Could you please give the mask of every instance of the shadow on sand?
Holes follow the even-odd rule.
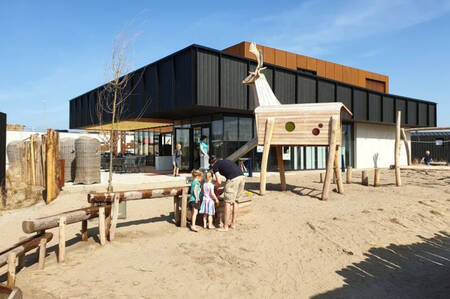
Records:
[[[372,248],[364,255],[368,258],[362,261],[335,272],[344,278],[345,286],[311,297],[315,299],[342,298],[449,298],[450,294],[450,235],[445,232],[441,232],[430,238],[418,237],[423,241],[407,245],[396,245],[392,244],[385,248]]]

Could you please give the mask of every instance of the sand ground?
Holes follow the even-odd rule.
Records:
[[[450,293],[450,172],[423,172],[403,171],[404,187],[394,187],[393,170],[383,170],[380,188],[360,185],[360,172],[354,171],[354,184],[345,185],[345,196],[332,192],[328,202],[318,200],[321,188],[318,172],[303,172],[287,175],[288,191],[284,193],[279,192],[279,177],[270,175],[267,194],[262,198],[255,194],[245,195],[254,199],[250,209],[239,217],[237,229],[226,233],[201,229],[198,234],[172,224],[173,202],[170,198],[128,202],[128,218],[119,222],[116,240],[101,247],[98,242],[97,219],[89,222],[89,242],[80,242],[80,224],[68,225],[66,263],[56,263],[57,230],[53,228],[54,238],[50,244],[45,270],[37,270],[36,254],[31,252],[27,259],[27,266],[17,274],[17,284],[28,298],[273,298],[447,298]],[[21,220],[38,217],[86,206],[86,190],[78,192],[63,192],[58,199],[48,206],[41,204],[25,209],[5,212],[0,217],[0,249],[22,237]],[[258,185],[255,178],[248,181],[247,188],[256,192]],[[371,184],[374,175],[370,172]],[[6,271],[4,266],[0,274]]]

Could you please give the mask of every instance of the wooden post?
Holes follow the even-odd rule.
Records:
[[[401,186],[401,177],[399,161],[400,157],[400,144],[401,124],[401,111],[397,111],[396,129],[395,140],[395,172],[396,186]]]
[[[320,173],[320,183],[323,183],[323,173]]]
[[[11,253],[8,255],[7,278],[7,287],[12,288],[16,287],[15,286],[16,265],[16,255],[15,253]]]
[[[105,209],[103,206],[99,208],[99,235],[100,243],[103,247],[104,246],[106,242],[105,229]]]
[[[374,186],[377,187],[380,185],[380,172],[381,170],[377,168],[374,171]]]
[[[65,241],[66,243],[65,231],[66,217],[62,216],[59,221],[59,245],[58,258],[58,262],[61,263],[65,261]]]
[[[35,135],[31,135],[31,141],[30,145],[31,149],[31,182],[33,186],[36,185],[36,181],[35,156],[34,144],[35,140]]]
[[[178,227],[180,224],[180,196],[176,195],[175,197],[174,195],[174,217],[175,223]]]
[[[361,180],[362,185],[368,186],[368,177],[367,172],[363,170],[362,173],[362,182]]]
[[[110,241],[114,240],[115,236],[116,229],[117,225],[119,208],[119,197],[114,195],[113,194],[114,199],[113,204],[113,209],[112,207],[113,212],[111,225],[110,230],[110,234],[109,239]]]
[[[260,195],[264,195],[266,190],[266,182],[267,166],[270,149],[270,147],[274,126],[275,120],[272,116],[266,119],[265,129],[264,146],[262,160],[261,164],[260,179]]]
[[[186,227],[187,208],[188,192],[187,188],[183,188],[182,192],[181,209],[181,217],[180,226],[182,227]]]
[[[82,241],[87,241],[88,239],[88,230],[87,232],[88,226],[88,222],[87,220],[83,220],[82,223],[81,233]]]
[[[329,194],[332,176],[333,176],[333,167],[335,158],[336,144],[336,132],[338,127],[337,118],[338,117],[332,116],[331,119],[330,123],[329,144],[329,149],[327,165],[325,176],[322,195],[322,200],[327,200]]]
[[[276,149],[277,159],[279,171],[280,172],[281,190],[282,191],[286,191],[286,186],[285,171],[284,162],[282,156],[282,146],[278,145],[277,144]]]
[[[339,146],[337,146],[336,149],[335,153],[335,157],[334,166],[335,164],[334,172],[336,179],[337,189],[339,194],[344,194],[344,189],[342,180],[341,167],[341,162],[339,150]]]
[[[18,266],[19,270],[24,268],[25,264],[25,253],[23,253],[17,256],[18,262]]]
[[[105,208],[105,234],[106,240],[109,240],[110,238],[110,233],[112,213],[112,208],[109,209]]]
[[[351,184],[352,182],[352,168],[351,166],[347,166],[346,173],[346,182],[347,184]]]
[[[407,156],[407,160],[408,166],[412,164],[411,161],[411,154],[409,146],[406,135],[405,130],[404,128],[401,128],[401,135],[404,142],[406,152]]]
[[[46,249],[47,241],[45,238],[40,240],[39,248],[39,252],[38,269],[42,270],[43,268],[44,270],[45,265]]]

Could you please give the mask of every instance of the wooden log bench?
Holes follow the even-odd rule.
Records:
[[[19,267],[23,267],[25,263],[25,254],[29,251],[49,242],[53,238],[53,234],[49,232],[42,232],[27,238],[25,238],[5,249],[0,252],[0,268],[8,263],[7,282],[7,287],[13,288],[15,284],[16,264],[16,260],[18,260]],[[39,256],[39,260],[44,259],[45,257],[45,250],[44,254]],[[39,252],[41,253],[41,249]]]
[[[0,285],[0,299],[23,299],[22,292],[19,288],[15,287],[11,288],[6,286]]]

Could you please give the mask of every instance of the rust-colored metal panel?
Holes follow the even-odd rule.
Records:
[[[286,67],[286,52],[281,50],[275,49],[274,48],[275,58],[275,64],[284,67]]]
[[[335,64],[335,80],[339,81],[343,81],[343,66],[339,64]]]
[[[275,55],[274,50],[273,48],[262,46],[264,62],[266,62],[271,64],[275,64]]]
[[[357,70],[358,72],[358,86],[360,86],[364,87],[365,85],[365,81],[367,76],[367,72],[362,70]]]
[[[325,77],[326,75],[326,62],[322,60],[317,59],[317,75],[320,76]]]
[[[307,65],[307,57],[302,55],[296,55],[297,67],[298,68],[306,69],[308,68]]]
[[[359,85],[358,78],[358,69],[352,68],[350,68],[351,74],[351,84],[355,85]]]
[[[307,57],[307,69],[310,70],[317,71],[317,60],[315,58]]]
[[[325,77],[331,79],[335,80],[335,68],[336,64],[330,62],[326,62],[326,73]]]
[[[351,68],[346,66],[343,66],[343,75],[342,80],[343,82],[351,84],[352,79],[351,76]]]
[[[294,53],[286,52],[285,51],[286,55],[286,67],[292,69],[296,70],[297,68],[297,62],[296,55]]]

